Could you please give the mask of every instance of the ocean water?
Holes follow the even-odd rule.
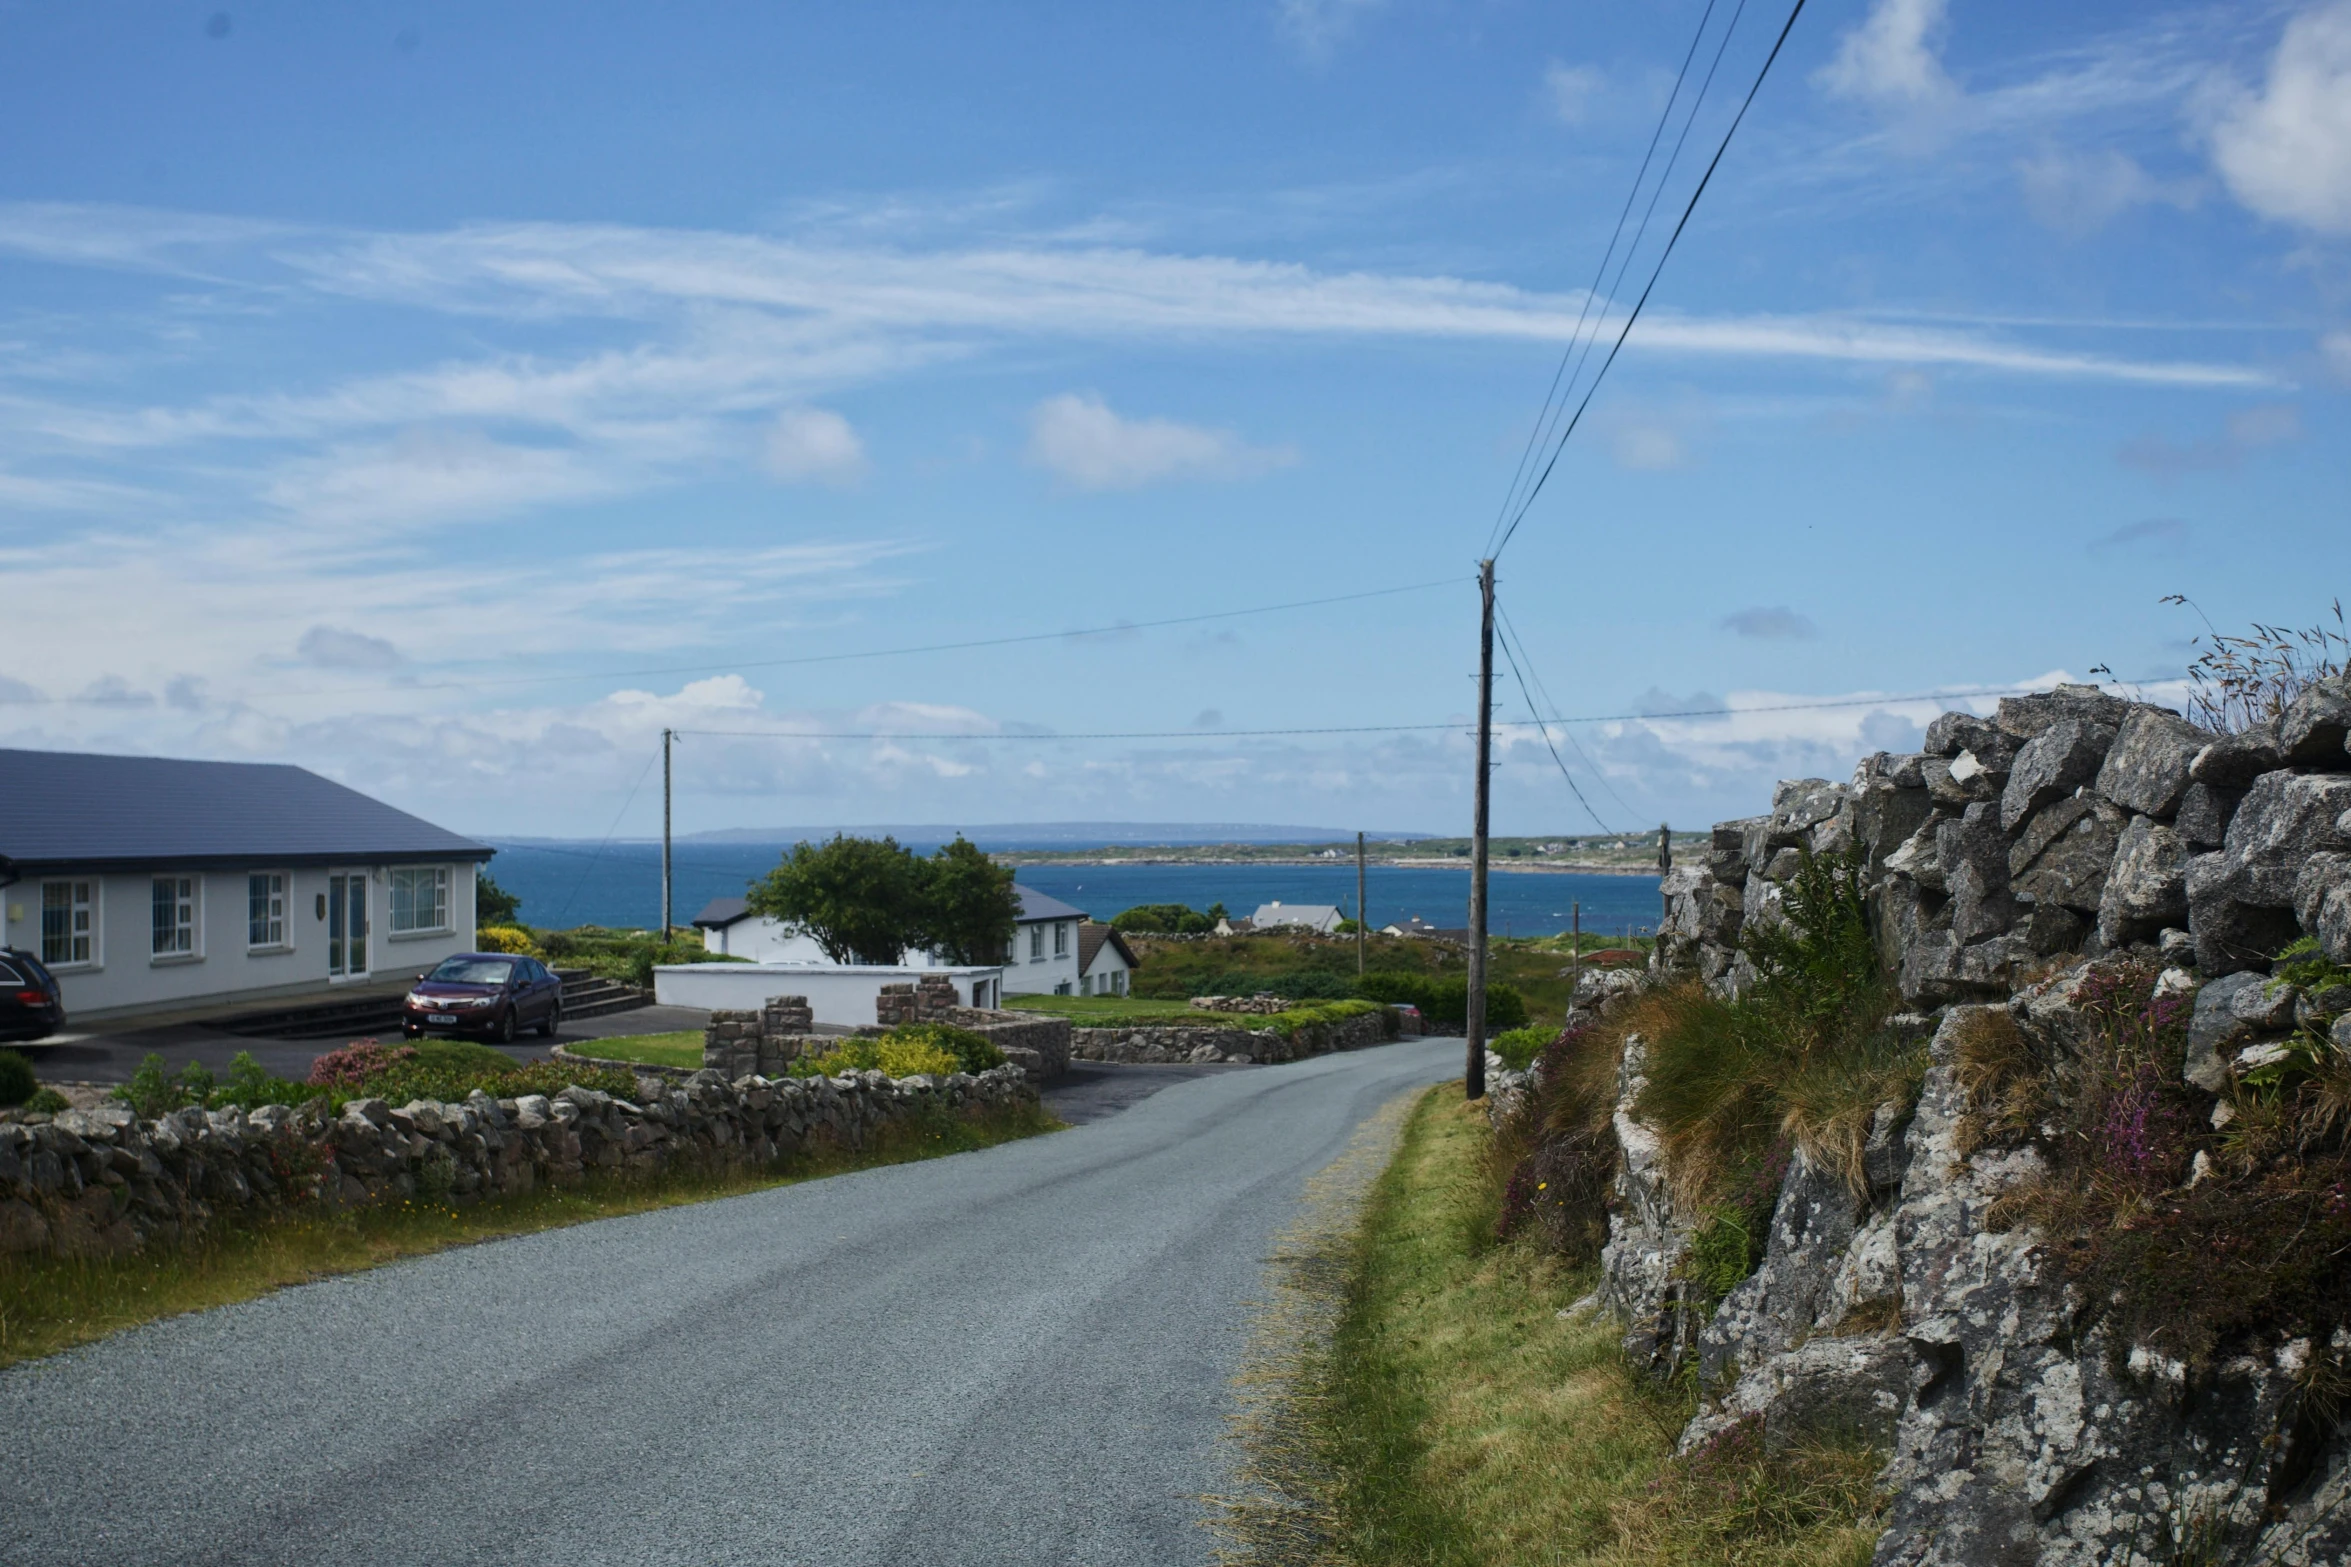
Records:
[[[1263,903],[1334,904],[1354,913],[1355,869],[1350,860],[1308,865],[1231,865],[1023,866],[1020,882],[1104,921],[1137,904],[1175,902],[1202,909],[1221,901],[1232,913],[1246,915]],[[634,842],[602,846],[589,842],[504,843],[489,869],[500,886],[522,898],[521,918],[542,928],[589,924],[643,929],[660,918],[659,846]],[[1607,934],[1644,932],[1654,927],[1660,909],[1657,876],[1508,871],[1497,868],[1490,877],[1490,926],[1496,934],[1548,934],[1569,929],[1573,905],[1581,903],[1584,930]],[[1468,868],[1372,866],[1366,875],[1369,913],[1376,925],[1414,916],[1444,928],[1467,925]],[[686,843],[672,853],[674,918],[687,923],[713,897],[739,894],[778,861],[781,845]]]

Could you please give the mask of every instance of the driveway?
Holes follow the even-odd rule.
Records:
[[[1302,1187],[1383,1103],[1457,1069],[1457,1046],[1436,1039],[1176,1081],[1111,1118],[990,1150],[451,1251],[152,1326],[0,1374],[0,1557],[12,1563],[752,1564],[1084,1564],[1208,1563],[1203,1496],[1228,1485],[1230,1386],[1275,1237],[1298,1210]]]
[[[198,1059],[220,1075],[237,1052],[248,1051],[271,1073],[296,1081],[306,1079],[315,1057],[347,1042],[339,1039],[289,1041],[237,1036],[196,1022],[146,1027],[75,1029],[22,1047],[41,1081],[114,1084],[127,1081],[147,1054],[161,1054],[171,1070]],[[616,1036],[702,1029],[708,1016],[703,1009],[656,1006],[584,1019],[566,1019],[552,1041],[528,1033],[513,1046],[499,1047],[519,1061],[544,1056],[550,1044],[572,1044]],[[374,1036],[398,1043],[398,1030]]]

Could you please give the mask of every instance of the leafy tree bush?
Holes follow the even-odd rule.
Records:
[[[798,1058],[789,1068],[791,1075],[800,1077],[835,1076],[848,1071],[880,1071],[895,1079],[921,1074],[940,1078],[962,1069],[958,1056],[929,1039],[891,1035],[850,1038],[823,1055]]]
[[[1354,986],[1356,993],[1369,999],[1416,1006],[1427,1021],[1450,1025],[1467,1023],[1468,982],[1465,975],[1430,975],[1389,971],[1363,974]],[[1530,1015],[1525,998],[1512,984],[1490,981],[1486,990],[1486,1022],[1490,1034],[1527,1025]]]
[[[1501,1057],[1510,1070],[1526,1071],[1541,1051],[1555,1037],[1556,1031],[1539,1027],[1518,1027],[1501,1032],[1490,1039],[1488,1047]]]
[[[501,889],[484,868],[477,867],[477,880],[475,896],[475,915],[477,927],[494,925],[509,926],[519,923],[520,898]]]
[[[0,1106],[14,1106],[23,1104],[39,1090],[31,1064],[21,1053],[13,1050],[0,1050]]]
[[[41,1087],[19,1107],[23,1112],[54,1115],[70,1108],[70,1103],[62,1094],[51,1088]]]
[[[1113,917],[1110,924],[1123,933],[1188,935],[1209,933],[1215,928],[1216,919],[1178,903],[1136,905]]]
[[[1004,1065],[1006,1059],[1000,1049],[986,1036],[975,1031],[937,1023],[915,1023],[892,1029],[889,1037],[908,1042],[930,1044],[956,1059],[958,1070],[974,1075]]]
[[[997,864],[961,837],[923,861],[886,836],[877,840],[838,835],[822,845],[798,842],[767,877],[751,886],[747,900],[750,910],[810,934],[833,962],[898,965],[908,949],[928,949],[958,964],[1001,961],[1009,946],[1019,908],[1012,869]]]

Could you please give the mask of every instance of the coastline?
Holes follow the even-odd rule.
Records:
[[[1043,857],[1010,853],[992,857],[1000,864],[1017,867],[1035,866],[1098,867],[1141,866],[1222,866],[1349,867],[1354,863],[1351,855],[1339,859],[1305,858],[1238,858],[1131,856],[1115,857]],[[1602,863],[1552,862],[1533,864],[1489,861],[1490,874],[1586,874],[1634,876],[1658,876],[1655,866]],[[1470,869],[1465,857],[1417,859],[1381,858],[1368,860],[1369,866],[1415,869]]]

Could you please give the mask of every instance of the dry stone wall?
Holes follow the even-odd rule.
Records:
[[[1128,1063],[1263,1063],[1284,1062],[1340,1050],[1364,1048],[1397,1037],[1398,1022],[1393,1009],[1384,1007],[1329,1023],[1304,1023],[1286,1035],[1271,1029],[1252,1030],[1236,1025],[1151,1025],[1074,1029],[1071,1053],[1076,1059]]]
[[[1882,1483],[1893,1501],[1877,1567],[2174,1560],[2186,1534],[2233,1541],[2231,1559],[2291,1566],[2351,1560],[2351,1446],[2311,1385],[2312,1341],[2242,1344],[2197,1374],[2138,1345],[2117,1344],[2048,1259],[2044,1237],[1991,1211],[2044,1167],[2032,1144],[1979,1146],[1963,1133],[1956,1043],[1973,1015],[2002,1013],[2045,1059],[2061,1060],[2084,1023],[2075,995],[2096,960],[2126,954],[2161,969],[2158,992],[2194,997],[2182,1077],[2214,1095],[2299,1028],[2351,1051],[2351,986],[2311,993],[2270,978],[2278,950],[2307,935],[2335,962],[2351,964],[2351,678],[2317,683],[2276,720],[2239,736],[2207,733],[2174,713],[2078,685],[2002,702],[1993,719],[1947,713],[1929,728],[1923,753],[1869,757],[1848,783],[1784,782],[1767,815],[1717,825],[1704,860],[1667,878],[1669,912],[1652,978],[1693,971],[1726,993],[1753,980],[1739,937],[1774,918],[1806,851],[1863,854],[1880,952],[1915,1013],[1896,1022],[1929,1034],[1929,1069],[1915,1113],[1884,1106],[1871,1129],[1860,1186],[1792,1157],[1759,1269],[1712,1310],[1694,1293],[1685,1261],[1698,1216],[1679,1209],[1658,1135],[1637,1116],[1646,1052],[1637,1036],[1625,1046],[1614,1126],[1622,1152],[1596,1305],[1619,1314],[1629,1355],[1661,1376],[1695,1373],[1705,1400],[1682,1438],[1687,1451],[1746,1421],[1778,1441],[1829,1428],[1865,1435],[1891,1455]],[[2349,1323],[2332,1326],[2334,1351],[2351,1346]],[[1577,997],[1596,1012],[1615,997]]]
[[[1052,1081],[1066,1071],[1071,1052],[1071,1026],[1067,1019],[1041,1014],[969,1008],[956,1004],[952,983],[943,980],[936,987],[927,978],[920,989],[913,983],[885,987],[877,999],[877,1030],[917,1021],[946,1023],[984,1035],[1034,1082]],[[771,997],[760,1010],[713,1010],[705,1024],[703,1065],[731,1079],[748,1075],[780,1078],[802,1055],[821,1055],[839,1045],[841,1035],[813,1033],[813,1015],[804,996]]]
[[[574,1182],[589,1174],[769,1166],[823,1140],[856,1149],[883,1126],[931,1114],[1035,1106],[1038,1092],[1021,1071],[1009,1066],[976,1076],[891,1080],[878,1073],[773,1081],[704,1071],[680,1084],[640,1075],[633,1102],[576,1086],[552,1095],[500,1100],[478,1090],[460,1103],[352,1100],[335,1116],[324,1098],[302,1107],[266,1106],[253,1111],[184,1109],[145,1122],[117,1105],[63,1113],[46,1122],[0,1124],[0,1251],[104,1255],[182,1241],[217,1223],[259,1220],[284,1211],[422,1198],[460,1203]]]

